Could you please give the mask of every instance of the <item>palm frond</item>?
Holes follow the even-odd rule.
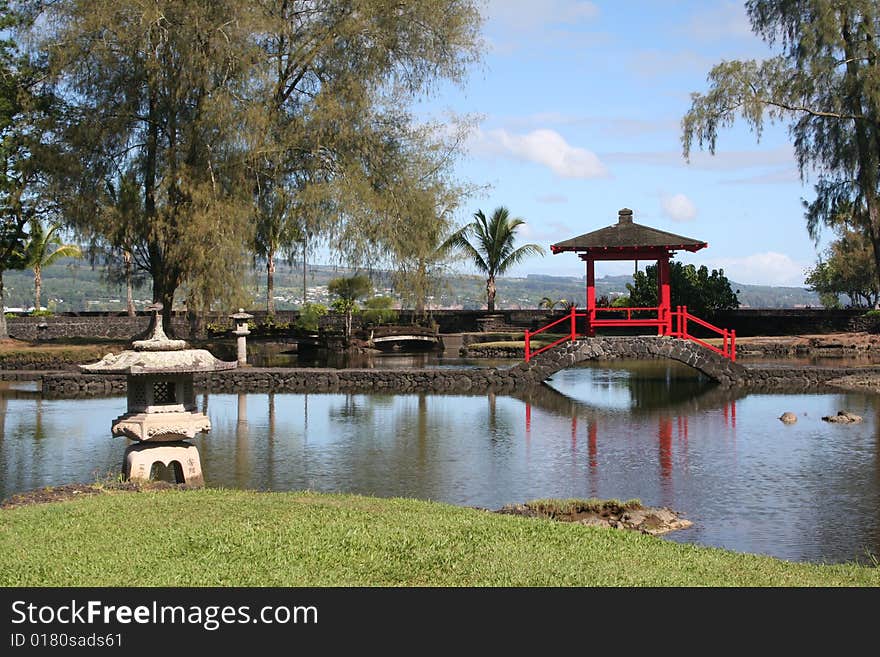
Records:
[[[58,260],[62,258],[83,258],[83,253],[79,246],[75,245],[66,244],[60,246],[50,254],[44,257],[42,262],[42,266],[47,267],[53,264]]]
[[[458,251],[462,253],[466,258],[472,261],[477,269],[482,272],[488,272],[488,266],[477,248],[473,246],[469,240],[470,233],[479,231],[474,224],[468,224],[451,235],[440,247],[443,252]]]
[[[543,248],[536,244],[526,244],[511,252],[498,266],[498,273],[502,274],[510,268],[518,264],[529,257],[537,255],[544,256],[545,252]]]

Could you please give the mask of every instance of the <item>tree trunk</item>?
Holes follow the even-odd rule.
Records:
[[[274,288],[275,260],[275,253],[274,249],[270,248],[268,253],[267,262],[267,314],[270,318],[275,315]]]
[[[162,316],[163,328],[167,336],[172,337],[174,336],[174,330],[172,324],[172,317],[174,294],[174,290],[169,291],[164,291],[160,299],[163,304]]]
[[[495,308],[496,287],[495,280],[495,276],[490,276],[487,280],[486,291],[487,289],[487,309],[490,313],[494,312]]]
[[[417,271],[417,280],[415,293],[414,318],[421,318],[425,316],[427,289],[427,274],[426,267],[424,260],[420,260]]]
[[[3,270],[0,268],[0,339],[7,339],[9,338],[5,312],[5,293],[3,281]]]
[[[189,297],[186,304],[187,309],[186,313],[189,329],[189,335],[190,339],[197,339],[202,336],[203,330],[203,316],[195,300]]]
[[[34,265],[33,269],[34,277],[34,289],[35,299],[34,311],[36,312],[41,310],[41,284],[42,286],[41,267],[39,263]]]
[[[308,239],[304,238],[303,243],[303,256],[302,279],[302,302],[301,307],[305,305],[307,301],[307,240]]]
[[[163,276],[153,276],[153,302],[161,302],[163,306],[160,316],[162,320],[162,327],[167,336],[172,337],[174,334],[171,322],[174,294],[174,288],[165,281]],[[148,334],[152,333],[153,327],[152,322]]]
[[[123,250],[123,257],[125,269],[126,291],[126,307],[127,315],[131,317],[136,315],[133,299],[132,268],[132,257],[131,252],[127,250]]]

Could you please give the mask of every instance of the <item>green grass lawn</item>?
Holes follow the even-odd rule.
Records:
[[[0,511],[0,586],[376,586],[571,586],[733,586],[880,586],[880,569],[853,565],[810,565],[681,544],[636,533],[497,514],[424,501],[306,493],[261,493],[232,490],[205,489],[192,491],[114,492],[63,502],[25,506]]]

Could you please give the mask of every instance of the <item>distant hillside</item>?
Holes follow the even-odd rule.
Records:
[[[83,261],[64,261],[43,270],[43,304],[57,312],[97,310],[124,311],[125,286],[108,284],[103,278],[101,268],[92,268]],[[585,277],[567,277],[532,274],[524,278],[504,277],[497,280],[498,294],[496,303],[499,308],[536,308],[543,297],[575,301],[580,307],[585,304]],[[731,282],[743,307],[764,308],[819,307],[818,295],[803,288],[748,285]],[[477,275],[458,275],[450,277],[431,303],[433,307],[477,309],[485,307],[485,278]],[[279,310],[299,308],[302,296],[302,266],[278,263],[275,283],[276,306]],[[30,308],[33,304],[33,279],[31,271],[6,271],[3,275],[7,308]],[[352,274],[353,270],[342,267],[315,265],[308,267],[306,282],[309,300],[329,302],[326,285],[333,278]],[[596,282],[597,296],[615,297],[627,293],[626,284],[633,282],[630,275],[600,277]],[[265,306],[265,280],[263,271],[253,271],[249,277],[253,309]],[[372,277],[377,292],[394,295],[390,276],[386,271],[359,271]],[[142,307],[150,302],[150,286],[146,283],[135,292],[136,306]]]
[[[783,308],[804,307],[808,306],[817,307],[821,305],[817,293],[801,287],[790,287],[755,285],[744,284],[731,281],[731,287],[736,293],[742,307],[763,308]],[[627,293],[626,284],[632,282],[632,277],[627,275],[601,277],[596,281],[597,295],[606,295],[611,297]],[[545,279],[555,279],[558,277],[536,276],[531,276],[528,278]],[[571,278],[580,286],[585,285],[584,279]]]

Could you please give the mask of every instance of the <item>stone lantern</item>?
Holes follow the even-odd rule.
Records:
[[[196,408],[193,380],[194,373],[233,369],[238,364],[218,360],[206,350],[188,348],[186,341],[169,339],[163,332],[161,318],[156,310],[154,333],[150,339],[132,342],[132,349],[116,354],[107,354],[100,362],[79,366],[83,371],[104,374],[127,374],[127,412],[113,421],[112,434],[137,441],[126,449],[122,472],[127,479],[148,481],[157,461],[173,471],[177,482],[195,486],[202,486],[204,482],[197,446],[185,441],[211,429],[210,419]]]
[[[250,334],[248,327],[248,320],[252,319],[253,315],[246,313],[243,308],[239,308],[238,312],[229,316],[235,323],[233,334],[237,336],[237,362],[238,366],[247,366],[246,336]]]

